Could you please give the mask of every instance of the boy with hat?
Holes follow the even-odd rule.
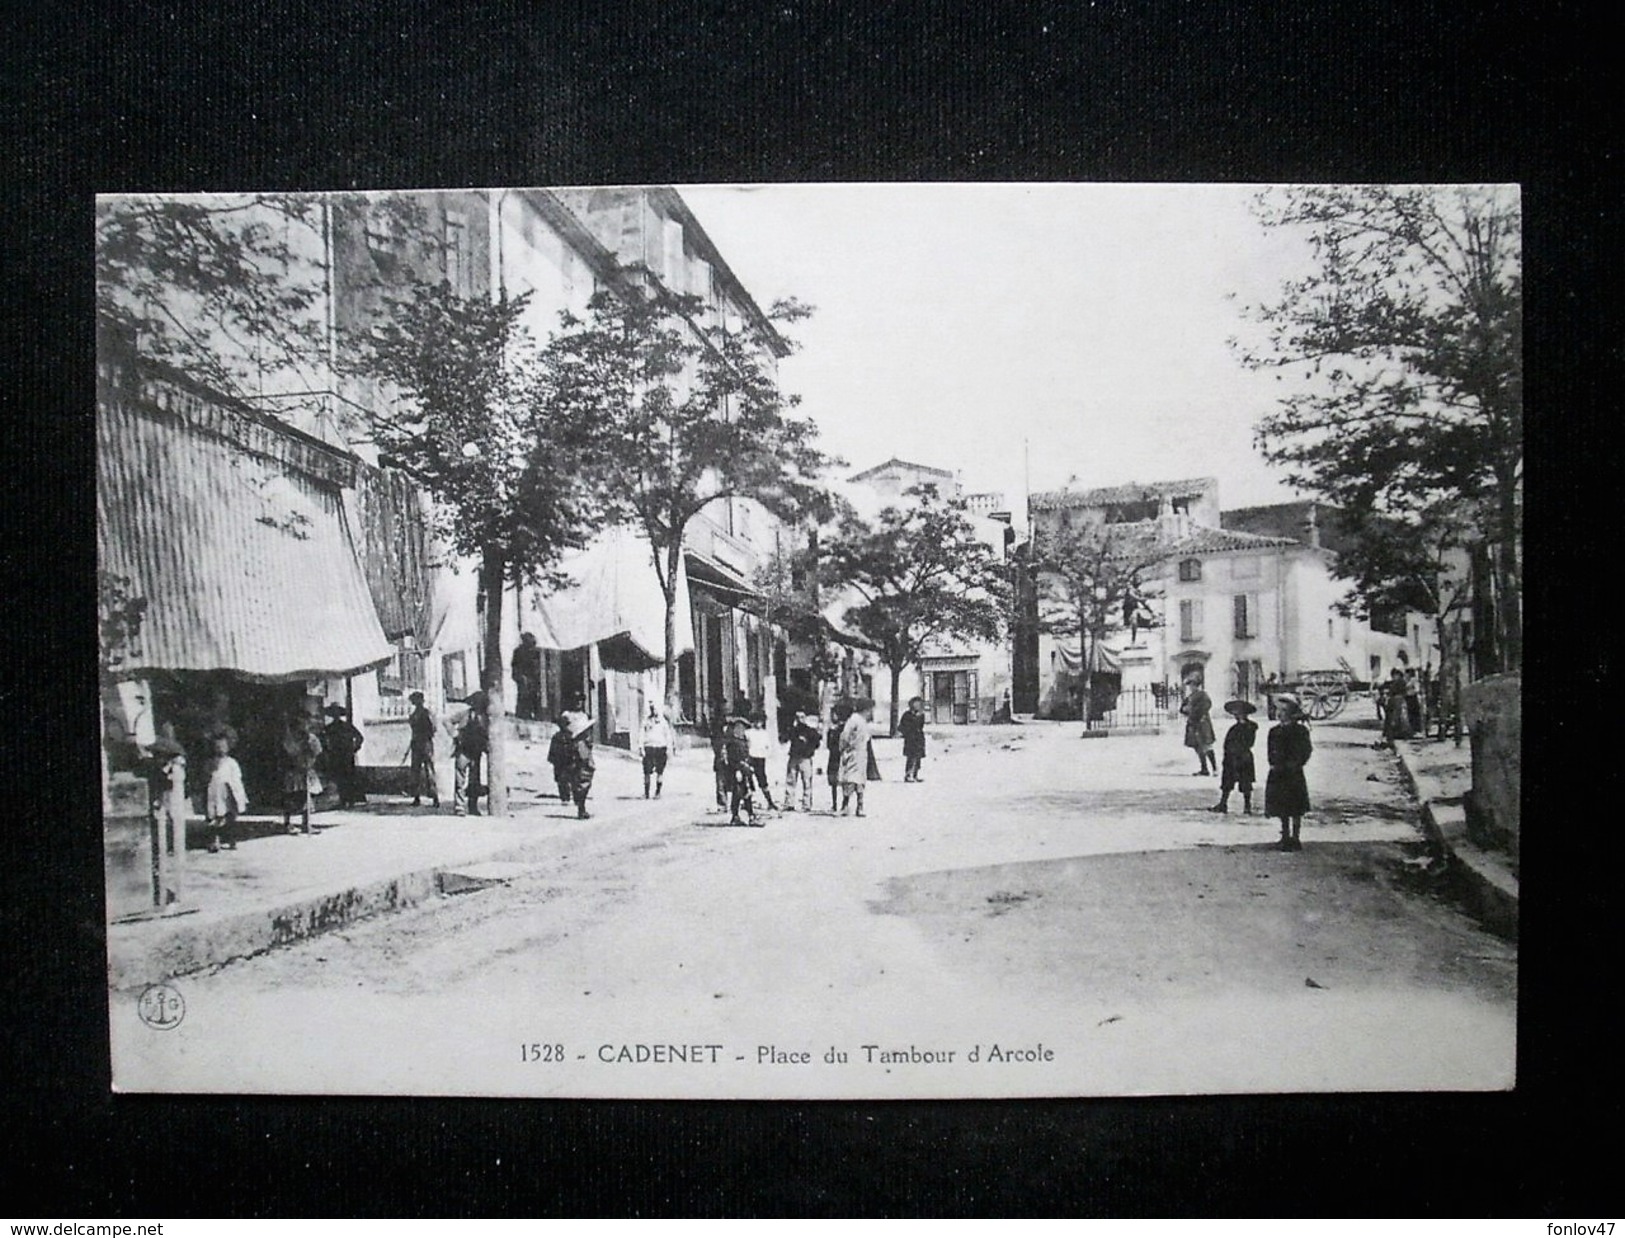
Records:
[[[1245,814],[1251,815],[1251,794],[1255,779],[1253,749],[1257,727],[1250,717],[1257,709],[1251,704],[1238,698],[1225,703],[1223,709],[1235,719],[1224,738],[1221,771],[1220,799],[1208,810],[1225,814],[1228,810],[1228,800],[1232,789],[1239,789],[1242,794]]]
[[[595,774],[593,719],[585,710],[585,698],[577,696],[570,699],[568,707],[560,719],[568,735],[570,788],[579,819],[589,819],[586,802],[591,790]]]

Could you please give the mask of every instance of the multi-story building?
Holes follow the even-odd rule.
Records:
[[[707,731],[742,696],[762,708],[788,676],[789,645],[784,632],[762,615],[756,574],[770,558],[789,552],[789,531],[762,504],[743,496],[719,497],[697,514],[684,530],[684,586],[690,601],[679,614],[678,698],[683,720]],[[673,293],[695,297],[700,307],[691,327],[697,335],[707,329],[736,330],[747,321],[768,345],[763,361],[772,370],[789,348],[679,194],[669,187],[562,188],[549,193],[630,281],[653,281]],[[634,727],[642,705],[658,689],[651,679],[635,685],[619,670],[608,678],[604,698],[604,723],[617,736]],[[727,418],[732,411],[724,405],[716,415]]]
[[[560,311],[582,313],[595,291],[630,292],[650,279],[703,298],[708,324],[746,317],[765,327],[765,318],[675,191],[659,188],[622,190],[513,190],[316,196],[291,209],[275,200],[215,200],[235,219],[259,225],[286,245],[284,278],[302,293],[303,308],[289,311],[300,345],[290,350],[216,331],[202,341],[228,386],[219,399],[307,441],[330,447],[345,461],[335,514],[374,603],[366,620],[385,634],[391,655],[367,665],[311,663],[298,669],[302,690],[346,703],[365,737],[363,761],[394,768],[405,751],[409,693],[421,690],[438,713],[479,686],[485,671],[484,605],[474,564],[460,561],[429,537],[426,500],[406,478],[381,465],[371,427],[395,411],[397,395],[350,363],[357,339],[390,312],[391,301],[419,283],[445,283],[466,297],[529,297],[525,325],[539,341],[558,328]],[[603,739],[626,734],[649,698],[660,691],[656,669],[664,657],[664,603],[645,540],[614,530],[564,565],[579,585],[561,598],[511,586],[503,602],[502,673],[525,630],[544,646],[544,708],[550,713],[577,691],[594,701]],[[685,717],[708,720],[739,692],[760,700],[769,673],[783,674],[784,647],[749,610],[752,571],[781,536],[776,522],[756,503],[734,498],[716,503],[691,524],[679,595],[678,652]],[[204,320],[178,291],[163,310],[197,332]],[[248,684],[240,670],[221,663],[222,683]]]
[[[1356,678],[1374,678],[1395,661],[1404,640],[1339,611],[1347,586],[1333,577],[1334,549],[1322,545],[1312,505],[1285,505],[1222,514],[1216,480],[1200,478],[1173,482],[1056,491],[1031,495],[1030,520],[1036,537],[1066,528],[1111,527],[1114,537],[1148,564],[1142,578],[1147,624],[1112,625],[1093,671],[1114,677],[1123,689],[1146,686],[1157,691],[1195,676],[1213,693],[1256,698],[1269,675],[1290,681],[1307,671],[1345,670]],[[1082,657],[1067,641],[1039,631],[1030,616],[1023,635],[1030,648],[1024,661],[1035,669],[1037,713],[1051,717],[1075,712]],[[1028,592],[1027,609],[1036,610],[1036,590]]]
[[[991,721],[1001,709],[1008,709],[1011,680],[1011,653],[1009,643],[940,637],[929,642],[915,665],[905,669],[899,684],[899,708],[915,695],[923,699],[927,717],[937,726]],[[863,518],[873,519],[884,507],[906,505],[908,490],[929,484],[947,499],[963,500],[977,538],[1002,557],[1010,547],[1010,514],[1000,493],[966,493],[958,473],[894,458],[849,477],[841,492]],[[866,693],[877,700],[877,718],[890,715],[890,677],[872,651],[858,650],[855,655]],[[857,600],[852,597],[835,598],[827,613],[834,622]]]

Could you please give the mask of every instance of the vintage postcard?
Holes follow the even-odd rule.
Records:
[[[109,1017],[114,1088],[146,1092],[669,1098],[940,1098],[1511,1089],[1515,1084],[1522,542],[1521,202],[1516,185],[673,184],[374,193],[109,194],[97,201],[97,528]]]

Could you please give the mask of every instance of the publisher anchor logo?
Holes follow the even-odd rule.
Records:
[[[185,1017],[185,1002],[179,991],[169,984],[157,984],[149,987],[143,992],[138,1002],[138,1013],[143,1022],[157,1030],[169,1030],[178,1026]]]

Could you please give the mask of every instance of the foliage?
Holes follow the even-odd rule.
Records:
[[[819,567],[827,584],[852,590],[862,600],[845,612],[844,621],[877,645],[880,659],[892,672],[892,731],[897,721],[897,688],[904,666],[917,662],[927,644],[938,638],[999,640],[1005,628],[1010,589],[1008,574],[997,552],[977,537],[962,499],[944,499],[934,485],[926,484],[906,490],[907,506],[887,506],[872,525],[850,512],[842,518],[838,533],[827,545]]]
[[[98,569],[99,644],[101,668],[104,674],[112,672],[131,657],[139,655],[139,640],[148,600],[133,594],[133,583],[127,577]]]
[[[321,266],[311,258],[321,252],[321,206],[312,195],[281,194],[165,196],[144,194],[103,198],[96,206],[97,313],[140,338],[143,352],[168,361],[226,391],[240,392],[255,364],[288,365],[321,351],[323,322],[313,311],[325,289]]]
[[[795,302],[780,302],[766,321],[738,320],[715,314],[701,300],[630,280],[623,290],[595,295],[584,319],[567,313],[545,355],[548,400],[567,420],[597,428],[589,467],[603,477],[618,517],[639,524],[656,550],[655,568],[667,605],[665,670],[668,698],[677,692],[675,665],[676,585],[688,523],[707,507],[726,499],[752,499],[787,521],[819,509],[822,496],[815,479],[835,462],[816,447],[817,426],[794,412],[800,398],[780,392],[774,358],[789,348],[773,324],[797,320],[810,311]]]
[[[524,296],[495,301],[462,296],[445,284],[417,284],[405,295],[396,295],[363,342],[366,368],[398,394],[393,415],[375,417],[375,440],[394,466],[411,476],[432,496],[437,530],[462,555],[500,559],[513,582],[559,586],[566,583],[552,568],[562,554],[583,545],[602,516],[590,473],[583,464],[594,452],[597,426],[552,402],[539,348],[522,327],[527,300]]]
[[[1384,517],[1363,527],[1365,552],[1339,569],[1364,588],[1414,575],[1404,563],[1415,547],[1448,525],[1453,539],[1496,545],[1504,590],[1513,600],[1503,615],[1501,637],[1516,660],[1518,574],[1523,459],[1521,227],[1516,190],[1496,187],[1318,187],[1266,190],[1256,207],[1266,227],[1301,231],[1311,244],[1314,268],[1303,278],[1285,283],[1279,301],[1252,310],[1267,331],[1262,345],[1240,349],[1246,364],[1298,380],[1257,428],[1256,442],[1269,462],[1286,466],[1288,483],[1355,513]]]

